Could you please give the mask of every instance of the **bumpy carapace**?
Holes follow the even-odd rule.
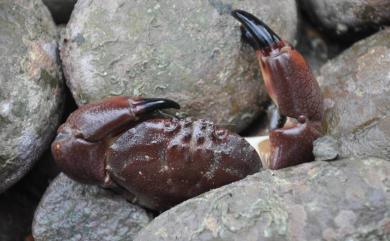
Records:
[[[156,210],[164,210],[176,204],[214,188],[236,181],[256,172],[260,169],[261,163],[256,151],[241,137],[224,129],[216,127],[211,121],[155,117],[151,114],[156,110],[167,108],[179,108],[178,104],[172,100],[158,98],[146,99],[138,97],[129,97],[119,96],[82,106],[70,115],[67,120],[58,130],[58,134],[52,145],[52,152],[56,162],[63,172],[73,179],[83,183],[101,185],[105,187],[122,190],[128,199],[148,208]]]

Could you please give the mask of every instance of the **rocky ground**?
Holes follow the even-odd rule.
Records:
[[[212,241],[255,240],[390,240],[390,61],[390,2],[386,0],[371,1],[351,0],[334,1],[300,0],[273,1],[269,0],[134,1],[54,0],[0,0],[0,126],[0,192],[0,241],[37,240],[208,240]],[[326,134],[315,142],[313,151],[316,161],[275,171],[265,169],[240,181],[213,190],[184,202],[162,213],[155,212],[130,203],[115,192],[96,186],[80,184],[63,175],[55,165],[49,149],[57,128],[76,107],[111,95],[139,95],[174,99],[182,105],[182,110],[168,113],[182,117],[207,118],[226,128],[249,136],[267,132],[266,128],[269,117],[266,112],[270,102],[265,90],[254,51],[241,39],[240,24],[230,16],[230,11],[237,8],[252,12],[303,53],[316,75],[324,97],[325,107],[324,127]]]
[[[387,160],[373,158],[363,159],[350,158],[332,162],[318,161],[276,171],[266,170],[235,183],[216,189],[198,197],[189,200],[165,212],[156,218],[136,236],[135,240],[139,241],[185,240],[233,240],[344,240],[389,240],[390,236],[388,230],[390,210],[390,201],[389,186],[390,164]]]

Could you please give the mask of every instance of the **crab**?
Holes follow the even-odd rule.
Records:
[[[71,114],[66,121],[58,130],[58,134],[52,145],[52,152],[57,164],[66,175],[79,182],[89,184],[94,184],[113,189],[122,189],[127,199],[153,210],[165,210],[180,202],[214,188],[236,181],[260,170],[261,163],[255,150],[240,136],[225,129],[219,128],[209,121],[158,117],[151,113],[166,108],[179,108],[178,103],[167,99],[118,96],[105,99],[99,102],[84,105]]]
[[[312,142],[321,135],[322,99],[319,87],[303,57],[288,43],[282,40],[267,26],[251,14],[240,10],[236,10],[231,14],[242,23],[242,36],[255,48],[268,92],[279,109],[279,121],[273,126],[268,139],[253,148],[250,143],[240,136],[225,129],[218,127],[208,120],[179,119],[160,115],[155,111],[170,108],[180,109],[179,104],[170,99],[117,96],[81,106],[69,116],[65,123],[59,127],[57,136],[52,144],[52,153],[57,164],[63,172],[71,178],[81,183],[98,185],[120,191],[130,200],[150,209],[163,211],[185,200],[207,191],[241,179],[260,170],[263,162],[272,169],[276,169],[312,160]]]

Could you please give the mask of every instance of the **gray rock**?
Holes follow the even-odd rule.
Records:
[[[46,151],[43,157],[36,163],[31,171],[16,184],[0,195],[0,241],[10,241],[31,240],[27,238],[31,233],[31,225],[33,218],[34,212],[43,194],[49,183],[58,173],[58,171],[51,156],[50,151]]]
[[[40,0],[2,0],[0,4],[0,86],[0,139],[2,143],[0,147],[0,193],[20,179],[48,147],[58,125],[62,113],[63,91],[62,77],[58,61],[56,37],[57,33],[49,12]]]
[[[313,146],[313,152],[316,161],[328,161],[335,160],[339,155],[340,150],[339,149],[339,145],[338,141],[334,138],[330,136],[324,136],[314,141]]]
[[[324,34],[312,25],[308,23],[307,19],[303,19],[299,22],[298,39],[298,43],[296,47],[298,51],[302,54],[310,66],[314,74],[318,77],[320,70],[320,68],[329,60],[340,54],[345,48],[339,41],[335,41],[328,36]]]
[[[20,189],[14,189],[19,185],[16,185],[0,195],[0,241],[17,241],[24,240],[31,232],[31,225],[33,213],[36,206],[39,200],[32,196],[33,192],[26,188]]]
[[[67,23],[69,19],[75,4],[78,0],[43,0],[44,3],[48,8],[51,13],[54,20],[57,24],[62,24]]]
[[[303,8],[313,19],[321,24],[320,25],[338,35],[342,35],[348,33],[358,32],[367,29],[386,24],[390,25],[390,2],[387,0],[377,0],[373,1],[361,0],[329,0],[325,1],[321,0],[299,0],[299,3]]]
[[[106,240],[114,241],[119,240],[132,240],[135,235],[150,221],[151,217],[141,208],[129,203],[119,195],[114,194],[97,186],[82,185],[70,179],[61,173],[52,183],[47,190],[36,211],[33,224],[33,235],[36,241],[47,240],[55,241],[56,240],[81,240],[85,241]]]
[[[336,58],[327,63],[321,70],[321,77],[318,79],[322,88],[326,107],[325,122],[325,126],[327,129],[327,134],[337,139],[340,145],[340,156],[346,157],[351,155],[361,157],[373,156],[390,160],[390,44],[390,29],[386,29],[370,37],[355,44]]]
[[[187,201],[171,209],[157,217],[144,229],[137,236],[135,240],[140,241],[188,240],[195,241],[261,241],[298,240],[302,241],[337,240],[371,241],[378,240],[390,240],[389,228],[390,220],[390,183],[388,178],[390,174],[390,162],[378,159],[366,159],[364,160],[345,160],[333,162],[318,162],[306,163],[298,166],[277,171],[265,170],[240,181],[209,192],[196,198]]]
[[[241,35],[238,22],[230,16],[230,11],[236,8],[245,9],[260,17],[285,39],[294,42],[296,32],[297,16],[295,1],[291,0],[274,1],[270,0],[224,0],[178,1],[174,0],[162,1],[128,1],[124,0],[102,1],[78,0],[64,35],[61,55],[68,84],[76,101],[79,105],[111,95],[142,95],[148,97],[167,97],[175,100],[182,105],[180,115],[184,115],[209,119],[232,130],[239,131],[245,128],[261,111],[261,105],[267,98],[262,86],[259,68],[254,52],[250,46],[241,42]]]

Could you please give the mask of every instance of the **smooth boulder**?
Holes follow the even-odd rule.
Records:
[[[112,193],[99,187],[80,184],[70,179],[61,173],[50,185],[40,203],[35,213],[33,224],[33,235],[36,241],[51,240],[51,241],[74,240],[92,241],[99,240],[107,240],[111,241],[122,240],[132,240],[137,233],[150,222],[151,216],[143,209],[126,201],[123,197]]]
[[[310,17],[321,26],[335,35],[348,37],[348,35],[346,34],[353,35],[357,32],[361,32],[369,30],[377,29],[381,26],[390,25],[390,2],[387,0],[376,0],[372,1],[362,0],[299,0],[298,2]]]
[[[241,40],[240,24],[230,15],[232,9],[244,9],[258,16],[284,38],[294,43],[297,27],[297,12],[294,0],[273,1],[269,0],[256,0],[240,1],[236,0],[166,1],[128,1],[124,0],[102,1],[78,0],[62,40],[61,56],[68,85],[78,105],[101,99],[107,96],[120,95],[170,98],[180,103],[182,107],[178,115],[209,119],[220,125],[236,131],[241,131],[261,113],[263,102],[267,100],[267,95],[262,87],[259,67],[253,49]]]
[[[328,62],[321,70],[321,75],[318,79],[324,96],[325,108],[326,108],[324,125],[327,130],[326,134],[336,140],[339,154],[340,157],[356,156],[357,157],[365,157],[372,156],[385,159],[390,160],[390,68],[390,28],[389,28],[356,43],[337,57]]]
[[[144,229],[136,237],[135,241],[162,241],[181,240],[204,241],[261,241],[298,240],[302,241],[337,240],[352,240],[356,241],[379,240],[390,240],[389,226],[390,206],[390,184],[388,180],[390,173],[390,162],[379,159],[370,159],[356,160],[346,159],[335,162],[313,162],[276,171],[266,170],[229,185],[216,189],[198,197],[187,201],[171,209],[157,217]]]
[[[40,0],[5,0],[0,2],[0,86],[0,139],[2,143],[0,147],[0,193],[8,188],[28,172],[33,164],[49,146],[62,115],[63,103],[63,82],[59,62],[57,47],[57,31],[49,12]]]

